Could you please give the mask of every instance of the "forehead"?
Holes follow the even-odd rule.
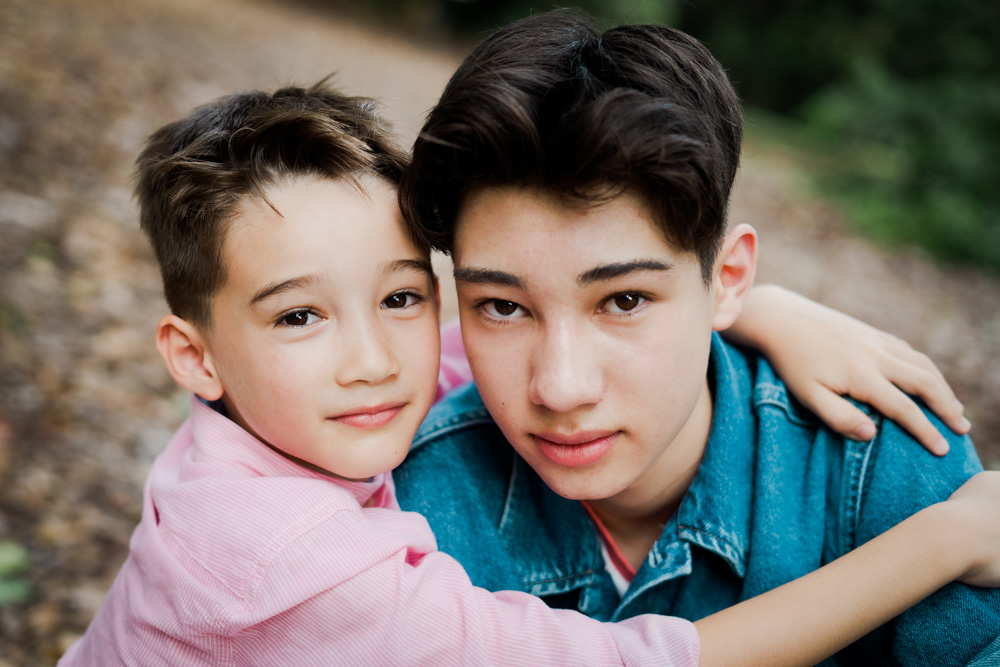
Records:
[[[400,258],[426,257],[426,253],[413,242],[404,227],[398,209],[394,187],[380,179],[362,176],[355,182],[342,179],[297,176],[269,186],[261,196],[248,196],[241,202],[230,222],[223,244],[223,254],[228,283],[238,278],[250,283],[271,280],[274,274],[290,277],[305,273],[360,277],[370,274],[385,262]]]
[[[668,240],[647,206],[637,195],[627,192],[607,201],[596,203],[571,201],[551,192],[519,187],[490,187],[476,190],[466,198],[457,216],[454,243],[454,253],[456,264],[488,258],[492,261],[521,260],[548,263],[554,258],[574,258],[581,262],[602,263],[634,259],[638,255],[655,255],[672,258],[672,263],[685,263],[696,258],[694,254],[678,249]]]
[[[245,227],[258,227],[272,231],[277,236],[295,236],[298,231],[306,236],[322,231],[360,240],[369,233],[406,236],[397,204],[395,187],[382,179],[364,173],[354,177],[338,178],[304,175],[294,175],[267,185],[259,195],[249,194],[240,201],[231,218],[230,231]]]

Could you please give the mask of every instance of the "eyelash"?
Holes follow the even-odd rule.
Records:
[[[401,310],[406,309],[427,301],[427,297],[421,292],[414,290],[401,290],[388,295],[380,304],[380,308],[388,309]],[[388,308],[384,303],[394,296],[412,297],[413,302],[398,308]]]
[[[474,309],[480,313],[487,319],[492,322],[499,324],[506,324],[518,318],[508,316],[508,317],[492,315],[485,311],[490,304],[503,303],[513,304],[516,309],[526,310],[519,303],[499,298],[484,298],[474,304]]]
[[[624,291],[613,294],[609,296],[601,302],[602,310],[607,311],[605,306],[620,297],[633,297],[640,300],[632,309],[623,311],[619,313],[607,313],[619,317],[630,316],[644,309],[646,305],[655,301],[650,295],[639,291]]]
[[[648,294],[637,291],[623,291],[609,295],[601,301],[599,311],[617,317],[628,317],[644,310],[646,306],[655,300]],[[524,315],[499,316],[490,314],[485,310],[489,305],[499,303],[512,304],[517,309],[526,310],[522,305],[514,301],[498,298],[484,298],[474,303],[473,308],[493,324],[502,326],[510,324]],[[633,297],[640,301],[632,309],[619,312],[609,312],[607,306],[619,297]]]
[[[309,308],[297,308],[285,312],[278,316],[274,322],[274,327],[303,328],[309,326],[315,322],[308,322],[304,324],[292,324],[285,321],[290,317],[304,313],[322,319],[315,309]],[[413,290],[401,290],[391,294],[380,303],[380,308],[389,309],[393,309],[385,305],[386,301],[395,296],[409,297],[413,301],[395,309],[403,310],[427,301],[427,297],[421,293]]]
[[[283,313],[277,317],[273,325],[276,327],[299,328],[303,328],[309,326],[315,322],[308,322],[305,324],[291,324],[284,321],[291,316],[302,314],[312,315],[318,318],[322,317],[312,308],[297,308]]]

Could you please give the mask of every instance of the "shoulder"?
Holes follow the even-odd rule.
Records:
[[[902,427],[867,404],[848,398],[856,406],[873,419],[877,428],[875,437],[867,442],[857,442],[833,432],[793,397],[782,380],[764,358],[757,354],[729,346],[753,370],[752,403],[758,422],[758,434],[761,439],[773,439],[785,466],[798,455],[790,449],[802,449],[799,453],[813,464],[822,459],[830,480],[842,494],[842,518],[849,524],[856,522],[858,543],[876,535],[930,504],[944,500],[970,477],[983,468],[970,438],[952,432],[916,398],[923,411],[949,442],[950,450],[944,458],[932,455]]]
[[[303,535],[314,530],[337,514],[360,514],[361,510],[351,493],[326,480],[309,478],[252,476],[242,469],[235,469],[228,475],[223,471],[190,479],[161,480],[150,488],[148,499],[156,516],[155,526],[147,526],[147,540],[152,553],[159,552],[158,558],[174,561],[197,580],[217,582],[243,603],[250,603],[255,597],[257,585],[272,561]]]
[[[780,427],[785,424],[804,429],[804,436],[821,427],[821,423],[815,415],[801,405],[790,392],[782,379],[760,352],[726,342],[719,334],[714,334],[711,354],[710,373],[714,386],[714,400],[717,410],[723,412],[730,421],[733,416],[750,418],[751,414],[756,418],[765,420],[764,427]]]
[[[732,416],[752,412],[756,432],[758,473],[762,464],[770,470],[795,471],[797,476],[823,471],[831,494],[841,494],[844,507],[841,517],[850,523],[866,522],[875,535],[928,505],[945,499],[970,476],[981,470],[982,466],[970,439],[953,433],[925,408],[925,413],[949,440],[951,451],[944,457],[934,457],[900,426],[868,405],[852,400],[854,404],[871,417],[877,426],[877,434],[870,442],[855,442],[828,429],[817,417],[798,402],[766,359],[757,352],[732,345],[718,337],[713,341],[712,362],[716,387],[716,405],[731,423],[740,421]]]
[[[983,469],[981,462],[971,440],[967,437],[953,433],[928,410],[924,410],[928,417],[949,442],[950,450],[944,457],[937,457],[926,451],[908,432],[891,420],[871,411],[878,427],[877,433],[871,444],[870,457],[865,468],[864,493],[861,511],[862,526],[859,538],[863,540],[875,535],[928,505],[945,500],[970,477]]]

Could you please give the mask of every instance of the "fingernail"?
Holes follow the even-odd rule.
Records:
[[[864,441],[871,440],[875,435],[876,429],[873,423],[863,423],[856,428],[853,433],[854,437],[859,440]]]
[[[958,424],[958,432],[963,433],[963,434],[967,432],[971,429],[971,423],[968,419],[963,416],[960,420]]]
[[[950,448],[949,444],[946,439],[942,437],[934,443],[933,450],[935,453],[941,456],[947,454]]]

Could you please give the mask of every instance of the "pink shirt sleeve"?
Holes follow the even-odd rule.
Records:
[[[342,511],[324,528],[304,535],[271,565],[257,596],[259,601],[293,599],[304,601],[272,615],[264,626],[234,636],[233,655],[236,664],[309,664],[331,660],[346,664],[468,665],[698,665],[699,643],[693,624],[681,619],[648,615],[613,624],[599,622],[573,611],[551,609],[537,598],[521,592],[492,593],[473,586],[459,564],[441,551],[415,555],[413,550],[392,548],[402,534],[413,533],[409,543],[420,542],[424,524],[409,513],[366,509],[363,517]],[[370,546],[383,545],[384,556],[370,561],[363,571],[352,572],[348,563],[330,568],[330,558],[316,558],[316,554],[344,553],[344,546],[356,540]],[[293,590],[302,585],[313,588],[312,592]],[[317,563],[313,571],[301,571],[311,563]]]
[[[471,380],[472,376],[462,339],[459,321],[456,319],[444,325],[441,331],[441,359],[437,392],[435,402],[442,398],[453,389]]]

